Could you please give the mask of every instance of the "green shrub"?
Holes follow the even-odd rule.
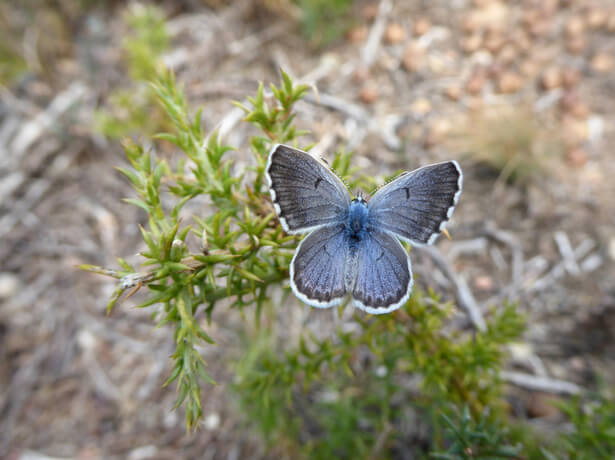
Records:
[[[107,107],[97,111],[95,115],[95,129],[107,137],[118,139],[137,132],[141,132],[149,135],[164,128],[164,115],[158,108],[155,97],[148,82],[162,71],[161,57],[168,48],[169,40],[163,13],[157,7],[134,4],[124,13],[124,21],[131,32],[122,44],[122,50],[128,73],[132,80],[131,88],[113,90],[108,97]]]
[[[294,0],[301,12],[301,20],[303,32],[306,38],[312,43],[317,46],[324,46],[341,37],[352,24],[352,20],[350,16],[350,12],[353,5],[353,0]]]

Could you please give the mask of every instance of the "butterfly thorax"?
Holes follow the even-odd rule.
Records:
[[[367,224],[368,212],[367,202],[360,196],[357,198],[353,199],[350,205],[346,227],[346,231],[351,243],[360,241],[364,238]]]

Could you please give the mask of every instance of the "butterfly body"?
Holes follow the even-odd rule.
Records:
[[[350,245],[355,245],[364,239],[368,230],[367,226],[368,222],[368,216],[369,212],[366,201],[361,198],[356,198],[352,200],[349,208],[345,231]]]
[[[413,283],[410,260],[399,239],[416,244],[432,244],[450,217],[461,193],[462,175],[458,163],[451,161],[428,166],[403,174],[378,190],[368,202],[360,194],[352,200],[342,181],[322,163],[305,152],[283,145],[277,145],[270,151],[266,172],[273,204],[284,230],[291,234],[308,233],[299,245],[290,265],[290,280],[292,289],[299,299],[315,307],[324,308],[340,304],[349,294],[356,306],[370,313],[386,313],[399,308],[409,297]]]

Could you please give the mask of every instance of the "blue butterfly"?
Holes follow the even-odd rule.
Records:
[[[284,230],[291,234],[308,233],[298,246],[290,266],[290,278],[291,288],[299,299],[312,306],[323,308],[339,305],[349,294],[359,308],[369,313],[376,314],[391,312],[405,303],[409,297],[413,283],[410,259],[399,239],[416,244],[432,244],[452,215],[462,190],[462,172],[457,162],[449,161],[426,166],[403,174],[379,189],[368,202],[360,194],[352,200],[344,183],[323,163],[307,153],[285,145],[275,145],[270,152],[266,169],[266,174],[274,207]]]

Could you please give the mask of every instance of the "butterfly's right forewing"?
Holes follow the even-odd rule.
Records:
[[[462,189],[462,173],[459,164],[453,160],[441,163],[426,166],[400,176],[377,191],[369,203],[369,225],[375,228],[386,231],[412,243],[427,244],[433,243],[451,217],[456,206]]]
[[[284,145],[275,145],[271,151],[266,169],[266,174],[274,206],[284,230],[290,233],[304,233],[325,225],[338,224],[345,220],[350,203],[349,193],[340,179],[322,163],[307,153]]]

